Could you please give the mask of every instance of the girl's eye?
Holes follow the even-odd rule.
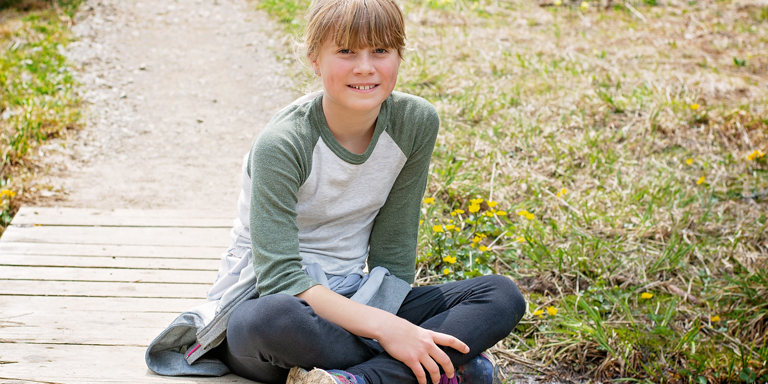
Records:
[[[379,48],[374,50],[374,53],[381,54],[385,54],[389,51],[385,48]]]
[[[338,52],[341,54],[347,54],[351,53],[351,50],[349,49],[340,49]]]

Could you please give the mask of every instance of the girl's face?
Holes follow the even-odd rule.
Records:
[[[397,49],[374,47],[350,48],[338,47],[329,37],[321,46],[311,63],[313,68],[321,77],[324,88],[324,96],[333,108],[339,108],[337,112],[367,112],[376,111],[393,90],[397,81],[398,68],[401,61]]]

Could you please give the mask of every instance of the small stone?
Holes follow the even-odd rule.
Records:
[[[142,70],[146,70],[147,68],[147,67],[146,63],[142,63],[141,65],[140,63],[139,69]]]
[[[199,123],[203,123],[204,121],[204,119],[202,118],[197,118],[197,122]]]

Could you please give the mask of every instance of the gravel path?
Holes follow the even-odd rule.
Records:
[[[43,191],[42,205],[106,209],[121,208],[173,208],[235,211],[242,160],[260,129],[275,112],[298,96],[285,72],[293,62],[276,58],[286,51],[284,37],[269,19],[243,0],[156,0],[140,2],[120,0],[87,0],[81,9],[74,29],[79,39],[69,47],[71,59],[79,66],[86,104],[86,127],[70,140],[55,142],[42,148],[49,173],[37,181],[36,188]]]

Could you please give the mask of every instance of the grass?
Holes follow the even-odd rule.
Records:
[[[637,382],[687,383],[768,382],[768,264],[767,208],[768,185],[768,35],[768,7],[733,1],[630,1],[622,3],[462,0],[403,1],[411,50],[403,61],[398,89],[427,98],[439,109],[443,123],[434,158],[421,231],[419,284],[431,284],[495,272],[515,279],[529,301],[529,313],[511,335],[494,349],[512,382],[520,366],[550,377]],[[259,5],[298,35],[308,1],[263,0]]]
[[[35,173],[36,167],[29,155],[41,143],[50,138],[62,135],[79,124],[79,99],[75,89],[77,85],[63,52],[64,47],[72,38],[69,28],[72,15],[79,4],[79,0],[64,0],[54,3],[39,1],[5,0],[0,3],[0,116],[0,200],[0,233],[10,222],[21,201],[25,197],[24,182]]]

